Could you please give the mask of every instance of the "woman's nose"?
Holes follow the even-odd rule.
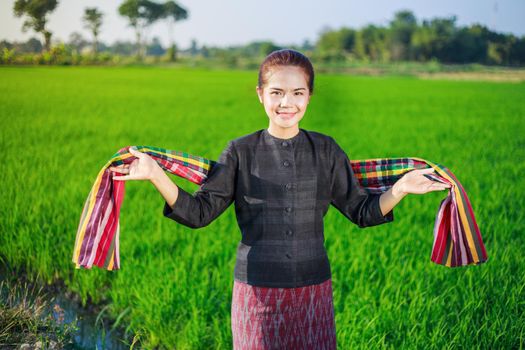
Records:
[[[283,107],[288,106],[290,102],[290,100],[288,96],[288,94],[284,94],[280,102],[280,105]]]

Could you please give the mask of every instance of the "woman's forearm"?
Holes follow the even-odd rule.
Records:
[[[168,176],[160,167],[158,172],[156,172],[150,180],[151,182],[157,189],[171,208],[173,209],[173,205],[176,201],[178,196],[179,190],[178,192],[178,187]]]
[[[388,191],[381,194],[379,202],[380,206],[383,216],[390,212],[407,194],[407,193],[402,190],[402,184],[399,179]]]

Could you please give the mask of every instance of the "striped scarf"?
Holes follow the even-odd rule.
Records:
[[[467,194],[452,172],[444,166],[419,158],[381,158],[349,161],[360,185],[369,193],[375,194],[385,192],[408,171],[432,167],[436,173],[423,175],[432,180],[450,184],[448,195],[441,203],[435,218],[433,247],[430,261],[449,267],[454,267],[482,263],[488,259],[480,232]],[[108,167],[131,163],[135,158],[125,147],[116,152],[100,171],[84,205],[76,237],[73,258],[76,268],[90,268],[94,265],[109,270],[120,269],[119,248],[119,219],[120,209],[124,196],[124,181],[112,180],[112,173]],[[130,146],[152,157],[165,170],[199,185],[204,182],[216,162],[208,159],[183,152],[148,146]]]

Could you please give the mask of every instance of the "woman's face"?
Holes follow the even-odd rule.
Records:
[[[260,101],[264,106],[266,112],[270,120],[270,126],[279,129],[298,128],[298,123],[303,117],[311,96],[308,87],[306,75],[301,67],[293,66],[278,66],[273,68],[266,74],[266,84],[261,88],[257,87],[257,93]]]

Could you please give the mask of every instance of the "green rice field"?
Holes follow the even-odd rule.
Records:
[[[231,349],[230,309],[236,248],[240,238],[233,205],[207,227],[192,230],[162,216],[163,199],[152,184],[141,181],[128,181],[120,218],[121,270],[76,270],[71,258],[82,207],[99,170],[118,149],[130,145],[152,145],[216,159],[229,140],[268,127],[268,119],[254,92],[258,72],[151,67],[1,67],[0,72],[0,148],[1,152],[0,221],[0,262],[32,278],[40,275],[48,284],[61,280],[87,304],[109,303],[108,312],[139,337],[143,349]],[[337,340],[339,349],[523,349],[525,345],[525,107],[525,83],[435,80],[424,80],[413,77],[359,77],[344,75],[317,75],[313,99],[299,127],[332,135],[352,159],[388,157],[419,157],[447,166],[457,177],[468,194],[490,259],[484,265],[449,268],[430,262],[435,214],[447,191],[407,195],[394,210],[394,223],[360,229],[331,206],[325,218],[325,242],[332,267]],[[193,192],[198,186],[174,175],[169,175],[180,187]]]

